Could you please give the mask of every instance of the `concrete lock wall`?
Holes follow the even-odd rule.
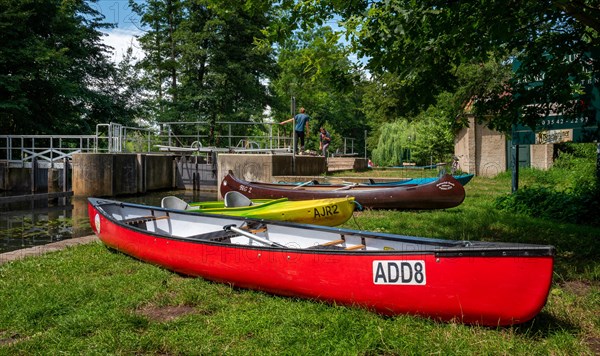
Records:
[[[324,174],[327,170],[326,161],[324,157],[307,156],[296,156],[295,161],[295,170],[293,166],[293,157],[289,155],[242,154],[218,154],[217,182],[218,186],[218,198],[221,199],[220,184],[223,179],[228,173],[231,170],[235,176],[247,181],[252,181],[273,182],[274,176],[297,175],[304,175],[306,176]]]
[[[164,189],[174,187],[174,157],[170,155],[140,155],[142,159],[139,161],[144,162],[141,166],[145,167],[145,187],[144,191]]]
[[[14,168],[2,167],[2,176],[0,180],[0,190],[3,190],[19,192],[25,192],[44,191],[48,188],[49,168],[38,168],[34,171],[30,168]]]
[[[103,154],[73,154],[72,182],[74,196],[113,196],[143,193],[149,190],[173,188],[173,157],[167,156],[136,154]]]
[[[7,164],[3,162],[0,162],[0,191],[4,190],[8,190],[7,187],[7,183],[8,171]]]
[[[138,174],[140,174],[140,169],[138,169],[137,156],[136,154],[114,154],[113,157],[113,165],[112,163],[113,173],[112,194],[109,195],[121,195],[134,194],[143,192],[138,187]]]

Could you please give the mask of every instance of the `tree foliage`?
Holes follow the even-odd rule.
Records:
[[[107,58],[108,47],[102,44],[100,30],[109,26],[103,22],[103,17],[90,5],[92,1],[80,0],[65,1],[53,0],[5,0],[0,3],[0,132],[14,134],[91,133],[96,123],[112,121],[124,122],[132,116],[123,103],[123,97],[120,92],[106,83],[115,83],[116,72]]]
[[[364,129],[367,127],[360,110],[362,94],[362,73],[348,59],[349,51],[340,44],[339,35],[329,27],[325,26],[298,32],[282,44],[278,53],[278,64],[281,69],[280,75],[272,82],[272,88],[277,100],[273,111],[277,121],[282,121],[290,116],[289,106],[290,98],[295,97],[297,107],[304,106],[311,117],[311,131],[317,138],[318,128],[322,125],[332,128],[332,141],[331,150],[336,150],[337,135],[356,138],[362,138]]]
[[[260,120],[264,109],[270,101],[265,82],[276,74],[275,62],[271,50],[257,47],[254,42],[265,36],[261,31],[271,21],[272,13],[269,1],[236,2],[213,0],[180,0],[158,1],[153,0],[141,5],[131,2],[135,11],[141,15],[141,21],[147,32],[138,39],[146,55],[139,65],[145,75],[145,86],[154,96],[148,104],[158,121],[241,121]]]
[[[379,137],[376,147],[372,150],[373,162],[378,165],[383,166],[396,166],[405,162],[411,162],[410,152],[413,147],[413,140],[415,136],[415,128],[411,126],[407,120],[402,119],[396,121],[383,124],[380,128]]]
[[[452,126],[452,121],[448,117],[447,105],[452,102],[452,95],[445,93],[439,98],[440,104],[436,106],[432,106],[427,110],[410,119],[402,118],[390,123],[384,123],[380,126],[377,143],[372,146],[373,160],[377,165],[388,166],[395,166],[408,161],[422,166],[442,162],[449,162],[454,148],[454,138]]]
[[[391,73],[399,78],[396,92],[402,99],[403,111],[418,112],[436,102],[437,94],[445,91],[454,92],[459,86],[458,69],[466,65],[483,65],[492,61],[508,67],[514,61],[520,64],[510,79],[491,87],[472,87],[469,96],[477,99],[474,103],[474,112],[481,118],[484,114],[495,113],[490,125],[506,131],[516,120],[531,125],[541,116],[547,115],[554,109],[569,115],[580,115],[576,99],[584,92],[582,83],[590,83],[592,74],[600,71],[599,56],[591,57],[587,55],[599,47],[600,7],[595,0],[569,1],[565,0],[521,1],[488,0],[478,2],[418,1],[395,0],[370,2],[359,0],[350,2],[331,0],[302,2],[296,9],[307,18],[315,17],[315,12],[328,19],[333,11],[341,16],[357,51],[368,60],[368,68],[375,74]],[[539,83],[535,86],[529,85],[534,81]]]

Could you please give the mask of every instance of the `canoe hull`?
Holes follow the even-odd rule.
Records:
[[[544,306],[551,283],[553,264],[553,249],[537,255],[537,249],[523,255],[523,250],[496,251],[489,256],[483,256],[473,249],[451,250],[443,253],[430,251],[402,251],[395,253],[384,251],[377,253],[346,251],[335,253],[322,250],[298,249],[275,249],[267,247],[226,245],[212,242],[184,240],[149,232],[120,224],[109,214],[90,202],[89,216],[93,230],[106,245],[139,259],[179,273],[280,295],[307,298],[340,304],[360,306],[387,315],[408,314],[441,320],[492,326],[502,326],[525,322],[533,318]],[[217,225],[240,222],[234,218],[212,216]],[[342,230],[322,227],[311,227],[316,235],[321,230],[327,233]],[[291,230],[303,234],[311,234],[311,229],[291,226]],[[398,284],[409,277],[416,283]],[[201,219],[197,215],[185,219]]]
[[[286,197],[290,200],[305,200],[329,198],[337,198],[351,196],[364,207],[375,209],[417,209],[422,210],[451,208],[459,205],[464,201],[465,193],[463,186],[450,175],[445,175],[432,183],[412,186],[356,186],[352,187],[344,186],[306,186],[302,187],[267,184],[263,185],[255,182],[247,182],[237,178],[230,172],[221,183],[220,190],[222,195],[231,190],[238,191],[252,199],[276,199]]]
[[[210,203],[206,204],[202,203],[191,205],[192,211],[213,214],[219,214],[257,219],[261,219],[285,221],[326,226],[336,226],[342,224],[351,218],[355,209],[354,197],[347,197],[345,198],[339,198],[323,199],[307,201],[275,201],[263,202],[263,204],[244,207],[225,208],[223,202],[218,202],[221,204]]]

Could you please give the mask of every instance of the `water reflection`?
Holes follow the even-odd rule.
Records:
[[[72,197],[70,198],[60,198],[56,201],[38,200],[23,202],[13,202],[0,205],[0,253],[41,245],[70,238],[84,236],[92,234],[87,214],[87,202],[86,198]],[[118,200],[150,205],[160,205],[160,200],[166,195],[174,195],[187,201],[209,201],[217,199],[216,192],[195,192],[178,190],[180,191],[156,192],[140,196],[122,197],[114,198]]]

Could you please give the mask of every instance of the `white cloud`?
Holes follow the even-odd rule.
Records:
[[[141,34],[141,31],[137,29],[124,29],[116,28],[105,31],[106,35],[103,38],[103,42],[113,48],[111,58],[113,62],[117,63],[122,59],[129,47],[133,47],[133,54],[136,59],[139,60],[144,57],[144,54],[140,47],[136,37],[135,36]]]

